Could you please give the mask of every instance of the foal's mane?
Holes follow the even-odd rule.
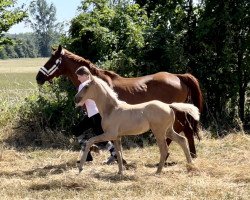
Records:
[[[109,83],[110,86],[111,84],[112,83],[108,80],[110,79],[115,80],[113,79],[118,78],[122,76],[120,76],[114,72],[112,71],[104,70],[99,68],[89,60],[85,59],[84,58],[73,53],[65,49],[64,48],[65,54],[69,59],[70,59],[85,66],[90,70],[93,75],[97,76],[102,79]]]
[[[96,83],[101,86],[102,86],[101,88],[107,92],[111,98],[117,102],[118,103],[123,102],[118,99],[118,95],[105,81],[96,76],[92,76],[95,83]]]

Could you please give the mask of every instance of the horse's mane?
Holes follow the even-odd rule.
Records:
[[[66,54],[68,58],[72,59],[77,62],[86,64],[88,67],[91,63],[92,64],[89,60],[85,59],[84,58],[73,53],[65,49],[64,48],[65,54]]]
[[[119,77],[120,77],[119,75],[112,71],[104,70],[99,68],[89,60],[86,59],[71,52],[65,49],[64,50],[66,55],[67,53],[67,57],[75,61],[76,62],[80,63],[85,66],[88,67],[92,74],[99,77],[104,80],[108,81],[107,76],[112,79]]]

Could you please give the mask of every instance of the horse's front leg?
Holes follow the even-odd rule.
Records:
[[[121,138],[116,138],[118,139],[114,141],[115,150],[117,155],[118,163],[119,170],[118,173],[119,174],[123,175],[123,165],[122,152],[121,148],[122,150],[121,143]]]
[[[80,161],[77,161],[79,172],[80,173],[83,169],[83,165],[85,162],[87,157],[88,151],[89,153],[90,148],[93,144],[106,141],[115,140],[117,136],[114,134],[107,133],[103,133],[103,134],[90,138],[86,143],[85,150],[81,150],[80,155]]]

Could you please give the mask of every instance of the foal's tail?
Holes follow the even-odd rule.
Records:
[[[200,113],[198,108],[192,104],[186,103],[171,103],[173,104],[169,104],[170,108],[176,109],[176,110],[187,113],[193,117],[195,119],[193,120],[199,121],[200,117]]]

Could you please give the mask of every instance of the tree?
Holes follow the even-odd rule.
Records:
[[[26,11],[21,8],[13,8],[16,2],[17,1],[11,0],[1,0],[0,3],[0,48],[3,44],[10,43],[11,43],[12,40],[10,38],[6,38],[5,35],[6,32],[14,25],[20,22],[27,16]]]
[[[103,64],[106,60],[109,67],[123,75],[137,75],[138,67],[137,69],[138,63],[135,61],[139,59],[141,50],[144,45],[144,38],[143,33],[147,26],[147,17],[146,13],[138,4],[134,4],[129,1],[119,1],[101,0],[97,1],[91,0],[85,0],[82,5],[82,13],[72,20],[70,31],[71,43],[70,48],[75,52],[94,62],[101,61]]]
[[[193,37],[187,37],[186,40],[189,47],[186,50],[189,60],[188,66],[202,82],[205,93],[206,102],[209,109],[209,113],[213,113],[213,117],[217,124],[229,126],[230,127],[235,118],[239,116],[244,123],[245,103],[247,88],[250,81],[249,54],[249,1],[233,1],[227,0],[223,1],[209,0],[205,0],[203,7],[199,11],[201,15],[197,19],[197,25],[192,29]]]
[[[199,4],[194,4],[192,0],[161,1],[145,0],[128,1],[108,0],[84,0],[82,4],[82,13],[72,21],[68,46],[75,52],[95,62],[101,61],[102,65],[123,75],[134,76],[162,71],[167,71],[175,73],[191,73],[198,78],[204,93],[205,103],[205,110],[202,114],[204,125],[216,127],[217,131],[227,128],[234,128],[233,122],[237,122],[239,117],[245,124],[249,119],[249,102],[248,98],[250,81],[249,52],[249,18],[250,14],[249,1],[245,0],[239,1],[223,0],[225,1],[209,0],[199,1]]]
[[[29,11],[30,15],[30,17],[27,21],[27,22],[31,27],[34,31],[37,37],[37,42],[40,49],[40,53],[42,57],[48,57],[51,53],[50,49],[51,49],[52,44],[57,42],[60,34],[60,30],[61,32],[63,27],[61,23],[56,23],[56,9],[53,3],[49,4],[45,1],[47,0],[37,0],[31,2]]]

